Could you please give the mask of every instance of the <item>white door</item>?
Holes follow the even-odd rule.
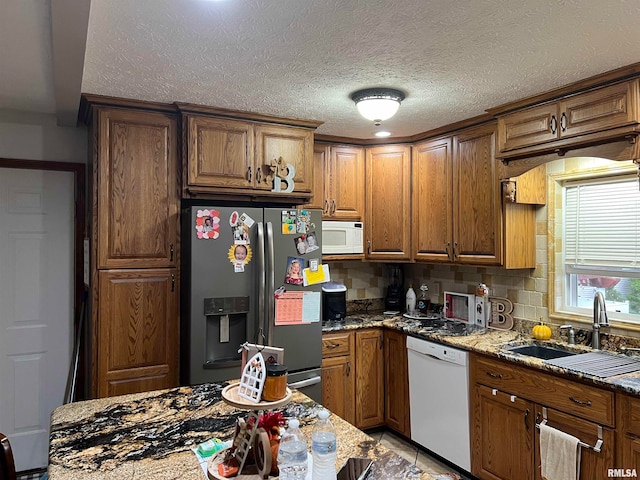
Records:
[[[74,173],[68,172],[0,168],[0,431],[8,436],[13,449],[17,471],[47,466],[48,460],[48,444],[50,415],[53,409],[62,404],[71,359],[73,322]]]

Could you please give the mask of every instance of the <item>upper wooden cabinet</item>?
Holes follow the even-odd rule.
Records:
[[[96,151],[97,155],[95,169],[97,176],[95,183],[97,223],[97,268],[125,268],[176,267],[178,255],[179,221],[178,217],[180,196],[179,195],[177,153],[177,133],[175,117],[164,113],[146,112],[113,108],[102,108],[94,116]]]
[[[314,179],[313,196],[306,208],[316,208],[323,210],[323,219],[330,220],[362,220],[364,215],[364,148],[338,145],[315,144],[314,149]]]
[[[367,259],[387,261],[407,261],[411,259],[411,164],[410,145],[386,145],[366,149],[365,178],[365,253]]]
[[[639,92],[639,79],[632,80],[598,88],[582,93],[567,96],[542,104],[503,114],[498,117],[498,157],[507,159],[557,151],[569,150],[592,144],[611,142],[624,137],[628,133],[632,133],[640,121]]]
[[[417,144],[413,149],[412,228],[413,259],[422,261],[456,263],[500,265],[502,258],[502,218],[500,185],[496,169],[495,152],[495,125],[486,125],[465,130],[453,136]]]
[[[256,121],[252,119],[232,118],[191,112],[187,111],[182,115],[183,133],[183,192],[186,197],[195,196],[237,197],[246,196],[263,199],[278,197],[289,203],[302,203],[310,198],[314,186],[313,155],[313,127],[275,124]],[[293,184],[293,191],[288,191],[289,184]]]

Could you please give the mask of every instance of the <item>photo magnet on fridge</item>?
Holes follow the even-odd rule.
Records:
[[[303,277],[302,272],[304,265],[304,258],[293,257],[289,256],[287,261],[286,274],[284,280],[285,284],[302,285],[303,283]]]
[[[252,257],[252,251],[250,246],[245,244],[234,244],[229,248],[228,253],[228,257],[230,261],[234,266],[234,270],[236,273],[244,271],[244,265],[248,264]]]
[[[196,223],[195,227],[196,231],[196,235],[198,239],[216,239],[219,237],[220,219],[219,217],[220,213],[216,210],[211,210],[205,209],[203,210],[198,210],[196,214]]]
[[[282,216],[281,220],[282,224],[282,234],[296,234],[296,228],[297,210],[282,210]]]

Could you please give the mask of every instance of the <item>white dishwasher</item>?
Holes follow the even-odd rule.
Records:
[[[409,380],[411,439],[419,444],[467,471],[471,471],[470,454],[470,445],[468,371],[468,352],[409,336],[407,340]]]

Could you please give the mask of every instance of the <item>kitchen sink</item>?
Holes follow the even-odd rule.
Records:
[[[524,345],[507,348],[507,351],[546,360],[575,355],[577,354],[575,352],[553,347],[534,344],[532,345]]]

